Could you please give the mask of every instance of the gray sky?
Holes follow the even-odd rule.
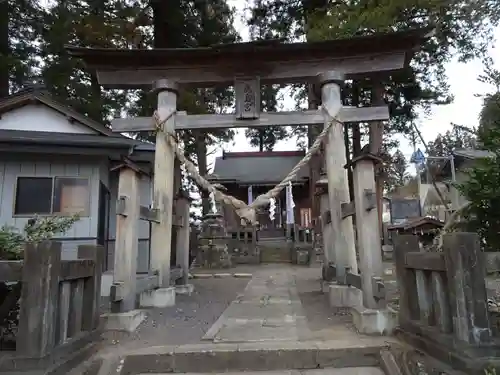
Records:
[[[464,64],[455,59],[446,66],[446,73],[449,79],[450,91],[454,97],[454,101],[451,105],[433,107],[430,115],[421,115],[417,122],[420,126],[424,138],[427,142],[433,140],[438,133],[442,133],[451,128],[450,123],[455,123],[466,126],[477,126],[479,113],[482,105],[482,99],[474,95],[490,92],[492,88],[477,81],[477,77],[484,71],[481,61],[477,60]],[[235,27],[242,36],[244,40],[248,40],[248,31],[243,22],[242,18],[246,0],[227,0],[231,5],[237,8],[239,13],[235,21]],[[241,151],[248,151],[255,150],[248,143],[244,135],[244,130],[239,130],[235,138],[234,145],[225,146],[226,151],[236,150]],[[275,150],[296,150],[295,140],[290,140],[285,142],[280,142],[276,145]],[[409,142],[402,137],[398,137],[401,143],[401,149],[409,160],[413,149]],[[496,67],[500,69],[500,50],[492,46],[490,53],[494,60]],[[285,95],[283,103],[283,109],[292,109],[295,104],[293,100]],[[496,31],[495,36],[499,47],[500,35],[500,26]],[[222,155],[222,149],[216,151],[216,155]]]

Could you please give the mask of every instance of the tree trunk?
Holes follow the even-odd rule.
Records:
[[[352,129],[352,155],[355,156],[359,155],[361,152],[361,138],[360,123],[353,123],[349,124]],[[352,86],[352,107],[358,107],[359,103],[359,86],[357,81],[353,81]],[[348,176],[349,190],[351,198],[355,197],[354,196],[354,191],[353,172],[351,168],[348,169]],[[350,153],[350,146],[351,144],[348,138],[346,142],[347,161],[349,162],[351,160]],[[354,222],[356,217],[353,217]]]
[[[353,139],[352,143],[353,147],[353,155],[358,155],[361,151],[361,132],[359,123],[354,123],[352,126]],[[360,94],[359,89],[359,84],[357,81],[353,81],[352,100],[352,106],[356,107],[359,106],[359,98]]]
[[[91,96],[92,104],[89,115],[94,120],[99,122],[103,122],[103,107],[101,87],[98,81],[97,76],[95,71],[90,71],[91,81]],[[96,16],[101,18],[103,24],[105,21],[106,23],[104,14],[106,5],[106,0],[94,0],[92,3],[92,13]],[[99,47],[97,40],[94,40],[91,47]]]
[[[205,135],[203,131],[198,131],[195,133],[196,141],[196,153],[198,164],[198,171],[201,176],[206,177],[208,173],[207,154],[207,149],[206,144]],[[202,214],[203,216],[210,213],[210,206],[209,193],[205,190],[200,188],[200,193],[202,201]]]
[[[371,153],[376,155],[380,155],[382,148],[384,125],[383,120],[378,122],[373,122],[370,126],[369,136],[370,142],[369,148]],[[376,175],[375,179],[376,183],[376,191],[377,207],[379,215],[379,230],[380,238],[382,238],[383,225],[382,214],[383,203],[382,205],[384,180],[383,179],[381,166],[375,169]],[[375,81],[372,90],[372,106],[384,105],[384,86],[380,81]]]
[[[182,32],[185,19],[182,13],[181,0],[171,0],[167,1],[161,0],[151,0],[150,4],[153,11],[153,28],[154,48],[177,48],[183,47],[183,32]]]
[[[320,225],[319,221],[320,211],[319,200],[316,195],[316,182],[319,180],[324,160],[324,155],[321,153],[316,153],[311,159],[309,168],[310,172],[309,185],[309,196],[311,204],[311,213],[315,229],[320,233]],[[328,3],[328,0],[302,0],[302,5],[304,13],[304,28],[307,40],[309,39],[310,29],[310,19],[311,15],[319,11],[326,13],[326,7]],[[315,96],[314,89],[314,85],[310,84],[307,86],[308,94],[308,109],[313,110],[318,108],[320,100]],[[307,130],[308,146],[310,148],[321,131],[323,126],[319,125],[320,126],[308,126]]]
[[[0,55],[5,60],[10,57],[9,29],[9,1],[4,0],[0,2]],[[0,68],[0,97],[5,97],[9,95],[9,71],[10,65],[3,63]]]

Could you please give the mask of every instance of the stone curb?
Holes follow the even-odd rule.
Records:
[[[266,342],[231,344],[216,344],[212,343],[176,346],[158,346],[132,351],[123,356],[125,359],[121,375],[128,375],[146,373],[199,373],[239,371],[265,371],[299,369],[312,369],[330,367],[336,368],[355,367],[380,366],[381,362],[380,351],[390,346],[390,340],[376,340],[365,339],[352,341],[338,340],[319,342],[310,341],[298,342],[283,341],[279,342]],[[108,360],[114,356],[107,355]]]
[[[190,272],[189,277],[191,279],[197,279],[218,278],[227,278],[231,277],[238,278],[252,278],[253,275],[250,273],[195,273],[191,274]]]

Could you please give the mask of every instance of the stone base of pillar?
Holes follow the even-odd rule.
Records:
[[[322,293],[328,296],[329,294],[330,285],[334,284],[333,283],[328,281],[320,280],[321,285],[321,289]]]
[[[176,285],[175,288],[176,294],[186,295],[190,295],[189,296],[193,293],[194,289],[194,285],[192,284],[184,284],[182,285]]]
[[[328,282],[331,282],[336,281],[336,268],[334,264],[330,262],[326,262],[328,263],[323,263],[322,268],[322,279]]]
[[[398,312],[389,307],[384,309],[377,310],[364,308],[364,307],[359,306],[351,309],[351,313],[353,317],[353,321],[356,328],[360,333],[370,335],[392,335],[398,324]]]
[[[338,285],[330,282],[328,293],[329,293],[329,303],[330,307],[335,308],[353,308],[357,307],[362,306],[362,291],[354,287],[343,285]]]
[[[123,331],[131,333],[135,331],[139,325],[143,322],[146,317],[145,311],[141,310],[133,310],[128,312],[122,313],[113,313],[103,314],[101,317],[104,323],[104,330],[111,331]]]
[[[161,308],[165,307],[174,306],[175,305],[176,287],[169,287],[167,288],[161,288],[147,291],[140,293],[140,307],[157,307]]]

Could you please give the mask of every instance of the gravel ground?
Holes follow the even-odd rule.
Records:
[[[341,309],[333,310],[329,306],[327,296],[321,290],[321,280],[320,282],[321,268],[312,267],[308,269],[302,269],[296,276],[296,285],[299,296],[302,303],[302,307],[306,316],[310,331],[320,331],[333,325],[331,324],[344,324],[351,325],[352,319],[348,309]]]
[[[246,278],[224,278],[194,279],[190,281],[195,286],[195,290],[191,296],[177,295],[175,306],[169,308],[149,310],[147,318],[138,328],[135,333],[128,335],[118,333],[106,335],[107,343],[125,349],[133,349],[152,346],[169,345],[177,345],[198,343],[206,332],[218,318],[236,296],[243,291],[250,279]]]

